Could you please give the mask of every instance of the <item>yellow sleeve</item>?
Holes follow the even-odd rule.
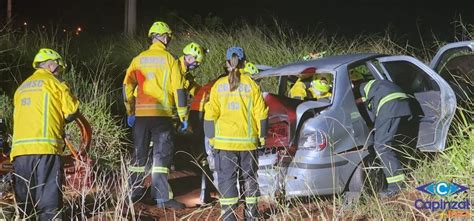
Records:
[[[173,93],[176,106],[179,117],[181,121],[182,122],[186,120],[187,120],[187,114],[188,110],[187,103],[187,98],[186,91],[184,86],[185,84],[185,80],[182,74],[179,66],[179,62],[178,62],[170,55],[171,56],[167,59],[170,63],[170,67],[171,73],[170,72],[172,93]]]
[[[290,90],[289,94],[290,98],[304,100],[307,96],[306,90],[304,84],[304,83],[297,81]]]
[[[214,84],[212,88],[211,88],[209,100],[205,105],[205,113],[204,120],[207,121],[215,121],[219,118],[220,114],[220,107],[217,89],[217,84],[218,83]]]
[[[79,102],[77,98],[72,94],[69,88],[65,82],[62,82],[59,87],[61,92],[61,105],[63,116],[66,121],[70,122],[75,119],[75,115],[78,111],[79,107]]]
[[[259,137],[263,138],[266,136],[267,128],[268,108],[266,104],[265,104],[263,96],[259,87],[255,82],[252,82],[252,86],[254,105],[253,113],[257,124],[258,131]]]
[[[133,59],[131,63],[126,72],[126,74],[123,83],[123,96],[124,102],[126,109],[128,115],[134,115],[135,113],[134,107],[135,103],[135,98],[134,93],[138,84],[137,81],[135,73],[135,59]]]
[[[18,112],[16,110],[19,106],[19,99],[18,90],[17,90],[14,95],[13,102],[13,119],[17,119],[16,113]],[[20,86],[21,88],[21,85]]]

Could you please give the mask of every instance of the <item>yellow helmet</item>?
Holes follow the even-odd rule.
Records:
[[[317,90],[325,93],[329,92],[330,88],[330,83],[327,81],[326,81],[319,79],[315,79],[311,82],[311,86]]]
[[[185,47],[182,52],[186,55],[190,55],[194,57],[198,63],[202,63],[204,58],[205,52],[203,48],[198,44],[194,42],[192,42],[186,46]]]
[[[246,73],[249,73],[251,75],[258,74],[259,72],[259,71],[256,66],[252,63],[250,62],[246,62],[244,69],[245,74]]]
[[[332,84],[333,80],[333,78],[332,74],[328,74],[325,73],[321,74],[316,74],[314,78],[314,80],[320,80],[325,79],[329,85]]]
[[[152,37],[155,34],[161,35],[166,34],[172,34],[172,32],[168,25],[164,22],[158,21],[159,22],[154,22],[152,26],[150,28],[148,33],[148,37]]]
[[[65,68],[66,66],[60,54],[57,52],[51,49],[47,48],[41,48],[34,58],[33,62],[33,66],[36,70],[37,69],[40,63],[43,62],[50,60],[56,61],[60,67]]]

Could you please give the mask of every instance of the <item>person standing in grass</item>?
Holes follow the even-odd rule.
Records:
[[[29,78],[24,81],[16,91],[14,97],[13,146],[10,155],[14,171],[14,190],[20,219],[30,218],[34,216],[41,220],[62,220],[62,215],[61,209],[63,204],[62,188],[63,178],[63,164],[61,158],[64,145],[64,126],[79,116],[79,101],[72,95],[68,86],[58,78],[66,67],[62,58],[55,50],[44,48],[39,50],[33,61],[33,66],[36,70]]]
[[[152,41],[150,48],[141,53],[133,59],[127,71],[123,84],[124,99],[128,116],[127,121],[129,126],[133,128],[134,151],[129,169],[131,173],[129,184],[132,189],[132,201],[136,202],[142,198],[145,192],[143,181],[146,173],[150,141],[153,141],[153,163],[151,167],[152,179],[151,192],[154,203],[159,207],[184,208],[184,204],[174,200],[172,191],[167,179],[174,151],[173,136],[173,126],[172,122],[173,110],[176,106],[183,130],[187,129],[187,108],[186,93],[184,85],[184,79],[176,60],[166,49],[171,39],[172,31],[165,22],[155,22],[150,28],[148,36]],[[138,90],[135,98],[134,89]]]
[[[267,119],[268,109],[258,86],[248,74],[241,74],[240,69],[244,68],[245,63],[244,50],[239,47],[232,47],[227,50],[226,57],[226,63],[229,75],[218,79],[211,89],[209,101],[205,106],[204,127],[206,136],[210,139],[215,152],[215,167],[218,177],[218,188],[221,195],[220,202],[222,210],[221,217],[225,220],[237,220],[234,211],[237,207],[239,198],[237,185],[238,179],[238,170],[242,171],[241,177],[245,180],[245,201],[246,205],[244,217],[248,220],[258,219],[257,200],[259,193],[257,178],[257,171],[258,167],[256,150],[259,145],[264,145],[267,125]]]

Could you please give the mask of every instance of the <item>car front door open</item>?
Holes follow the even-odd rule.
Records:
[[[387,78],[402,88],[407,94],[411,95],[418,101],[420,110],[418,112],[420,121],[417,142],[417,148],[422,151],[433,152],[443,151],[445,147],[448,130],[456,109],[456,99],[453,91],[446,81],[430,68],[415,58],[408,56],[386,56],[378,59]]]

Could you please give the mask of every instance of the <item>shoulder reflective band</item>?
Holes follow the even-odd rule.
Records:
[[[152,173],[162,173],[166,174],[168,173],[168,169],[167,167],[163,167],[155,166],[153,167],[152,168]]]
[[[138,167],[130,166],[128,170],[131,172],[140,173],[144,173],[145,171],[145,167]]]
[[[390,183],[402,182],[401,181],[405,180],[405,176],[404,174],[400,174],[395,176],[389,177],[386,178],[387,182],[387,183],[391,184]]]
[[[376,111],[376,115],[378,115],[378,113],[381,107],[386,103],[395,99],[404,99],[409,97],[404,93],[400,92],[394,92],[396,93],[392,93],[382,98],[379,103]]]
[[[246,204],[256,204],[258,200],[258,197],[245,197],[245,200]]]
[[[204,122],[204,130],[206,137],[210,138],[214,138],[215,136],[215,128],[214,121],[210,121],[206,120]]]
[[[234,197],[232,198],[223,198],[219,199],[220,204],[223,205],[232,205],[237,204],[238,200],[238,197]]]
[[[364,103],[366,99],[367,101],[368,95],[368,94],[372,86],[375,81],[376,80],[370,80],[364,87],[364,94],[365,92],[364,96],[365,100],[364,99]]]

